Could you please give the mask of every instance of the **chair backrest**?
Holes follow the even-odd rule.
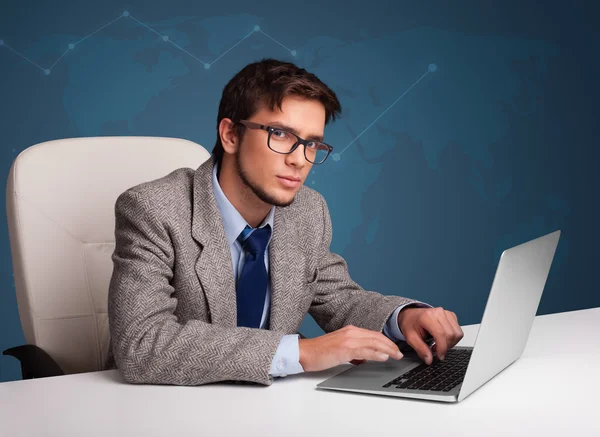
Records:
[[[45,142],[30,147],[19,154],[11,166],[7,182],[6,203],[10,243],[18,309],[26,342],[42,347],[68,374],[101,370],[106,358],[109,341],[107,306],[108,289],[113,267],[111,256],[114,250],[115,202],[120,193],[140,183],[160,178],[181,167],[198,168],[211,154],[199,144],[183,139],[155,137],[92,137],[63,139]]]

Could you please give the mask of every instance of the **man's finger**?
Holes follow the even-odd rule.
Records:
[[[376,350],[380,351],[387,354],[391,357],[398,359],[402,358],[403,356],[399,349],[397,345],[390,341],[388,342],[382,341],[378,336],[373,338],[365,338],[360,340],[364,342],[364,346]]]
[[[381,333],[375,331],[358,328],[346,330],[347,346],[354,348],[369,348],[375,351],[380,351],[397,360],[402,358],[403,356],[398,346],[387,337]]]
[[[386,343],[388,347],[392,349],[394,351],[399,351],[398,347],[395,343],[382,333],[380,332],[364,329],[365,333],[364,337],[370,337],[379,341]]]
[[[421,320],[421,325],[423,329],[424,329],[432,335],[436,344],[436,349],[438,356],[445,356],[448,347],[448,343],[446,334],[445,330],[439,322],[440,313],[429,313],[432,315],[429,317],[423,317]]]
[[[386,345],[395,353],[401,352],[400,351],[398,345],[395,343],[382,333],[378,332],[375,332],[377,340],[384,343]]]
[[[448,311],[447,314],[448,318],[451,322],[452,325],[454,329],[457,344],[464,337],[464,333],[460,326],[459,322],[458,324],[458,319],[455,313],[451,311]]]
[[[448,349],[450,349],[456,344],[455,335],[455,331],[447,317],[446,311],[440,315],[438,315],[437,319],[440,325],[444,331],[444,335],[447,343],[446,344],[447,347],[446,352],[440,350],[436,348],[436,352],[441,360],[443,360]]]
[[[423,361],[430,365],[433,359],[431,353],[429,346],[425,343],[419,334],[413,329],[409,328],[405,336],[407,342],[415,351]]]
[[[379,351],[371,349],[367,347],[361,347],[348,351],[351,356],[353,360],[361,360],[382,361],[386,361],[389,359],[389,355]]]
[[[351,350],[360,350],[367,349],[376,352],[384,353],[384,354],[397,360],[403,357],[397,346],[392,343],[393,347],[387,343],[379,340],[377,337],[365,337],[361,338],[353,338],[345,343],[346,347]],[[363,357],[354,356],[353,359],[362,359]]]
[[[388,344],[388,346],[395,350],[399,350],[397,345],[386,336],[383,333],[363,328],[354,327],[352,336],[355,338],[373,338],[384,342]]]

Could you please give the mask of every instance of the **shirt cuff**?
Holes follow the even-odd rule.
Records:
[[[270,371],[270,375],[276,377],[284,377],[288,375],[300,373],[304,372],[304,370],[299,362],[299,346],[298,342],[299,336],[295,334],[283,336],[273,358]]]
[[[400,305],[392,314],[384,326],[383,330],[383,334],[387,336],[391,340],[395,342],[400,341],[406,341],[406,340],[399,327],[398,322],[398,315],[403,308],[407,307],[430,308],[434,308],[430,305],[422,302],[407,303],[409,304]]]

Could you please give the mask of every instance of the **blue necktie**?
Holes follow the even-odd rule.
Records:
[[[238,238],[243,248],[246,252],[246,258],[238,282],[236,289],[237,307],[237,326],[242,326],[254,328],[259,328],[264,307],[268,282],[268,276],[265,265],[264,259],[264,255],[271,233],[271,229],[268,223],[265,227],[252,230],[248,225],[242,232]]]

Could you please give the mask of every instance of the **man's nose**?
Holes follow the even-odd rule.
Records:
[[[301,168],[305,165],[306,162],[304,154],[304,146],[305,145],[299,144],[297,148],[291,153],[286,156],[286,160],[288,161],[288,164],[294,164],[296,167]]]

